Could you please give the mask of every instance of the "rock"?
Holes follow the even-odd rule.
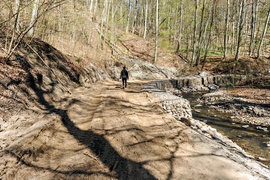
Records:
[[[249,128],[249,125],[244,125],[241,127],[245,129]]]
[[[209,129],[207,126],[202,126],[201,130],[202,130],[203,133],[208,133]]]
[[[265,158],[260,157],[256,158],[258,161],[267,161],[267,159]]]
[[[199,129],[201,129],[203,127],[201,123],[196,123],[196,127]]]
[[[126,64],[130,73],[130,76],[135,79],[158,79],[171,78],[175,78],[175,73],[176,75],[178,70],[174,67],[166,67],[168,68],[161,67],[145,61],[139,60],[130,59],[126,59],[122,62],[125,64]],[[118,73],[117,76],[119,76]]]
[[[214,90],[219,89],[219,86],[218,86],[214,84],[211,84],[207,86],[209,90]]]
[[[182,118],[179,120],[185,124],[185,125],[190,126],[192,125],[191,120],[186,118]]]
[[[166,110],[167,110],[166,105],[163,105],[163,109]]]
[[[198,74],[202,77],[204,77],[209,76],[209,73],[204,71]]]
[[[262,116],[263,114],[263,109],[259,108],[255,106],[253,109],[253,113],[258,116]]]
[[[257,126],[256,129],[266,131],[264,132],[268,132],[268,131],[267,127],[265,127]]]
[[[218,91],[216,92],[208,93],[203,95],[204,98],[209,97],[215,97],[224,96],[224,92],[222,91]]]
[[[266,146],[269,147],[270,147],[270,141],[268,141],[267,143],[266,141]]]
[[[222,141],[224,141],[224,138],[220,133],[216,132],[214,137],[212,138],[218,139]]]

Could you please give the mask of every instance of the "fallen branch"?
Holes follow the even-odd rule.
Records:
[[[95,157],[86,153],[82,153],[85,155],[95,160],[100,163],[98,159],[96,158],[98,157]]]

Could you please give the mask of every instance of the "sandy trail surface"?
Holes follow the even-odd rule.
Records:
[[[4,128],[0,133],[1,150],[0,155],[0,179],[133,179],[216,179],[268,179],[270,172],[268,168],[244,156],[233,148],[226,146],[219,142],[201,134],[173,118],[163,110],[158,98],[147,92],[142,91],[143,82],[130,82],[129,87],[124,90],[120,88],[120,82],[98,82],[90,88],[77,88],[70,94],[61,94],[56,102],[47,102],[44,94],[39,95],[44,108],[35,108],[13,115],[8,122],[2,122]]]

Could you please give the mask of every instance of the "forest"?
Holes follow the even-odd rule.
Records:
[[[21,179],[89,179],[94,180],[131,179],[163,180],[186,179],[269,179],[270,175],[270,37],[270,0],[0,0],[0,176],[0,180]],[[128,71],[128,86],[124,85],[120,75],[125,66]]]
[[[75,52],[80,56],[91,59],[97,58],[98,55],[94,56],[89,49],[94,49],[101,52],[105,43],[113,48],[117,49],[116,43],[123,34],[133,34],[153,43],[155,47],[153,63],[157,61],[158,48],[179,54],[189,60],[190,65],[197,66],[209,56],[218,56],[223,58],[232,57],[236,60],[241,56],[247,56],[257,58],[270,55],[270,35],[269,30],[270,8],[269,0],[194,0],[190,1],[186,0],[12,0],[2,0],[0,3],[1,8],[0,19],[1,34],[6,37],[3,48],[5,52],[5,56],[9,57],[22,39],[32,37],[38,38],[53,45],[59,49],[69,47],[68,53]]]

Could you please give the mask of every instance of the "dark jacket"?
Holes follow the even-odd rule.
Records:
[[[129,79],[128,72],[126,69],[124,69],[121,71],[120,78],[124,79],[123,78]]]

